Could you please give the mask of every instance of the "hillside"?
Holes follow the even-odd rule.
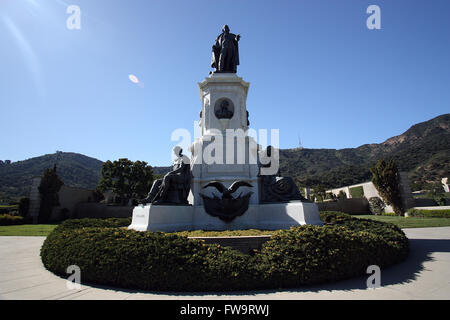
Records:
[[[4,163],[0,163],[0,194],[15,197],[26,196],[28,195],[32,177],[41,176],[43,172],[46,168],[50,168],[57,162],[57,172],[66,185],[75,187],[88,188],[94,188],[97,184],[101,174],[102,161],[80,154],[74,153],[58,152],[54,154],[49,154],[21,161],[13,162],[9,164]]]
[[[320,184],[328,188],[353,184],[370,180],[371,176],[369,169],[379,158],[394,159],[402,171],[408,171],[413,191],[423,188],[427,181],[438,181],[442,177],[450,177],[450,114],[445,114],[432,119],[415,125],[401,135],[390,138],[380,144],[366,144],[357,148],[337,149],[290,149],[280,150],[280,170],[282,175],[294,177],[303,186],[314,186]],[[100,177],[102,161],[75,153],[59,152],[11,163],[0,162],[0,194],[17,197],[28,195],[31,179],[35,176],[41,176],[44,170],[53,166],[57,161],[58,172],[65,184],[70,186],[86,188],[95,188]],[[169,171],[172,167],[153,167],[154,174],[163,174]]]
[[[438,181],[442,177],[450,176],[450,114],[444,114],[433,119],[415,125],[402,134],[388,139],[380,144],[369,144],[354,148],[335,150],[337,149],[289,149],[280,151],[280,169],[282,174],[294,177],[304,185],[310,185],[322,184],[327,187],[337,187],[361,182],[369,180],[371,176],[369,169],[379,158],[394,159],[397,163],[400,170],[408,172],[413,191],[423,188],[427,181]]]
[[[414,125],[401,135],[390,138],[380,144],[366,144],[357,148],[335,149],[288,149],[280,150],[280,171],[282,175],[294,177],[302,185],[307,186],[322,185],[328,188],[337,187],[354,184],[370,180],[371,174],[369,169],[381,158],[394,159],[401,170],[408,172],[413,191],[422,189],[429,181],[439,181],[443,177],[450,176],[450,114],[444,114],[433,119]],[[158,169],[154,168],[155,173],[163,174],[169,171],[172,167],[159,167]]]

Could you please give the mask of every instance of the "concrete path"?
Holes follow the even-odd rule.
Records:
[[[242,299],[275,300],[279,299],[296,300],[315,299],[446,299],[450,299],[450,227],[435,228],[407,229],[404,230],[410,240],[411,250],[410,257],[405,262],[381,271],[381,287],[376,289],[366,289],[366,276],[331,284],[278,291],[274,290],[268,291],[239,292],[227,293],[173,293],[143,292],[115,289],[97,286],[84,286],[79,290],[71,290],[67,289],[65,280],[52,274],[43,267],[39,253],[45,237],[0,237],[0,299],[91,299],[100,300],[113,299],[117,300],[128,299],[183,299],[230,299],[235,300]]]

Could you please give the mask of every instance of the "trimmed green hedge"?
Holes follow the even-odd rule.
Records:
[[[108,218],[106,219],[84,218],[82,219],[70,219],[65,221],[58,226],[55,230],[56,232],[84,228],[113,228],[126,227],[131,224],[131,218]]]
[[[450,209],[438,210],[430,210],[412,209],[408,209],[408,214],[413,217],[433,218],[450,218]]]
[[[23,224],[25,223],[25,219],[23,217],[19,216],[15,216],[7,214],[0,214],[0,226],[19,225]]]
[[[0,215],[9,214],[9,215],[15,211],[18,212],[19,208],[19,206],[17,205],[0,205]]]
[[[167,233],[139,232],[120,228],[128,223],[119,219],[93,220],[94,219],[69,220],[61,224],[47,237],[41,250],[42,261],[47,269],[66,278],[66,268],[71,265],[78,265],[81,269],[81,278],[83,282],[146,290],[185,291],[222,291],[296,287],[306,285],[343,279],[364,274],[369,265],[376,264],[382,268],[403,261],[408,255],[409,250],[408,241],[403,232],[394,225],[371,220],[359,219],[340,213],[322,212],[321,217],[326,224],[322,227],[309,225],[296,227],[275,232],[271,239],[264,244],[261,250],[251,255],[243,254],[233,249]]]

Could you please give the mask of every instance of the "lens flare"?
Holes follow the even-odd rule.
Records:
[[[137,84],[139,83],[139,80],[135,75],[131,74],[129,76],[129,80],[134,83]]]

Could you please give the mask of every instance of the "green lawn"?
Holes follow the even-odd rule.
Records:
[[[414,228],[450,226],[450,218],[427,218],[409,217],[409,218],[394,216],[359,215],[355,217],[393,223],[401,228]],[[0,226],[0,236],[47,236],[58,224],[40,224],[36,225],[28,224],[26,225]],[[271,234],[275,231],[268,231],[256,230],[219,231],[202,231],[180,232],[174,234],[189,236],[237,236],[264,235]]]
[[[359,215],[354,217],[362,218],[371,219],[384,222],[389,222],[394,224],[401,228],[416,228],[433,227],[437,227],[450,226],[450,218],[430,218],[408,217],[408,218],[397,216],[386,216],[364,215]]]
[[[25,225],[0,226],[0,236],[46,236],[58,225],[54,224],[46,224],[30,225]]]
[[[413,198],[431,198],[429,194],[423,194],[421,195],[414,195]],[[444,192],[443,195],[444,193],[444,197],[449,198],[450,198],[450,192]]]

